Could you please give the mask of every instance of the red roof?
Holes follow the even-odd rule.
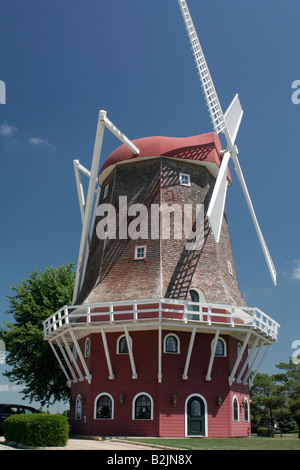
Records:
[[[140,138],[132,141],[141,152],[137,155],[135,154],[124,144],[119,147],[108,156],[100,171],[100,175],[110,167],[134,159],[139,159],[145,157],[153,157],[162,156],[203,162],[203,164],[211,163],[220,166],[221,160],[221,154],[222,148],[221,143],[215,132],[184,138],[164,137],[160,136]],[[231,182],[229,173],[228,177]]]

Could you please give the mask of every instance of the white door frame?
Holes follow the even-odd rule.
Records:
[[[201,399],[203,401],[204,405],[204,410],[205,434],[203,435],[196,435],[193,437],[207,437],[208,433],[208,421],[207,406],[207,402],[206,400],[201,394],[197,393],[192,393],[186,398],[185,403],[185,437],[191,437],[188,433],[188,401],[193,397],[197,397]]]

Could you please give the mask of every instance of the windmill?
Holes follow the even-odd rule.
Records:
[[[214,129],[217,134],[223,133],[227,144],[222,160],[207,213],[207,217],[216,242],[219,242],[227,191],[227,168],[231,158],[249,209],[251,217],[269,269],[272,280],[275,286],[277,285],[276,279],[277,275],[276,270],[269,251],[258,222],[242,171],[238,158],[238,149],[235,142],[243,114],[243,112],[238,95],[237,93],[228,108],[224,114],[211,76],[187,4],[186,0],[178,0],[191,45],[196,65],[202,86],[206,102]]]

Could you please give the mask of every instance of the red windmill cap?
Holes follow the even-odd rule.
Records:
[[[139,154],[135,154],[124,144],[119,147],[111,153],[105,161],[100,171],[99,178],[103,181],[109,172],[118,164],[129,162],[135,159],[157,157],[164,156],[162,157],[177,158],[192,161],[205,166],[209,167],[212,174],[216,177],[222,158],[222,146],[220,140],[215,132],[195,136],[182,138],[158,136],[147,137],[134,140],[131,142],[140,150]],[[228,179],[231,184],[231,178],[228,170]]]

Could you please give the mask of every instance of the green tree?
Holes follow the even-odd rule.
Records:
[[[298,426],[298,438],[300,438],[300,363],[295,363],[290,359],[290,363],[281,363],[275,366],[278,368],[285,371],[284,373],[279,373],[274,376],[275,380],[280,384],[280,390],[285,394],[286,398],[286,405]]]
[[[11,381],[25,386],[22,392],[31,401],[37,400],[43,405],[53,404],[57,400],[66,401],[69,397],[69,390],[67,386],[65,377],[48,343],[44,339],[42,322],[63,306],[71,305],[75,274],[73,270],[74,263],[70,263],[57,268],[46,268],[44,272],[39,273],[35,270],[29,277],[11,288],[16,294],[8,297],[10,304],[9,309],[5,313],[13,315],[14,322],[4,323],[0,330],[0,339],[4,341],[6,349],[6,362],[10,367],[4,374]]]
[[[258,373],[250,390],[251,402],[251,415],[252,425],[257,426],[270,426],[274,427],[281,415],[285,402],[285,397],[281,389],[276,382],[273,376],[266,374]]]

